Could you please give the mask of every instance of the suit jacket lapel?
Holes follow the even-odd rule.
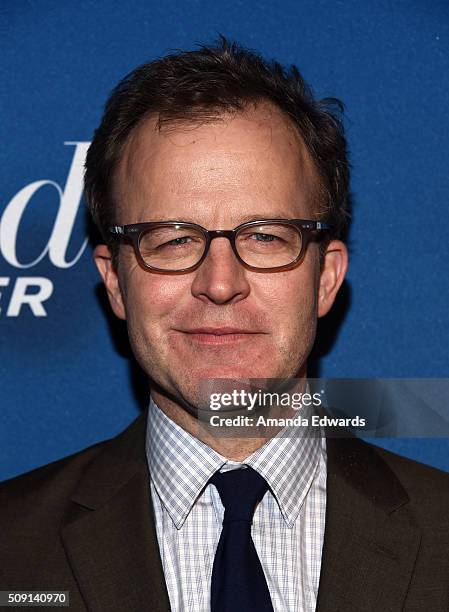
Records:
[[[145,450],[146,413],[144,413],[121,435],[107,443],[103,451],[93,460],[74,493],[61,530],[61,534],[67,557],[88,609],[94,612],[141,612],[146,609],[155,612],[169,612],[170,608],[159,552],[151,500]]]
[[[420,542],[420,532],[413,526],[408,505],[408,496],[396,476],[388,466],[370,446],[355,438],[327,438],[328,464],[326,523],[317,607],[317,612],[377,612],[381,611],[398,612],[402,610]]]

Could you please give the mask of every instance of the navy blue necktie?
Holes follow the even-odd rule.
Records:
[[[222,530],[213,565],[211,588],[211,612],[273,612],[273,608],[267,582],[251,536],[251,526],[256,505],[262,499],[268,488],[267,481],[250,467],[215,474],[209,482],[216,486],[225,509]]]

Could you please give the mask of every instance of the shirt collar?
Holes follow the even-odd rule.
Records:
[[[161,500],[177,529],[181,528],[196,500],[214,473],[228,464],[235,468],[239,462],[231,462],[179,426],[163,413],[151,398],[150,402],[146,441],[146,451],[151,479]],[[289,527],[293,526],[313,481],[319,462],[320,446],[320,438],[313,435],[309,427],[284,429],[240,463],[250,466],[265,478],[279,505],[283,519]]]
[[[311,486],[318,467],[321,444],[320,438],[314,435],[309,426],[302,428],[286,428],[245,459],[243,463],[255,469],[268,483],[278,503],[282,516],[288,527],[292,528],[295,522]]]
[[[163,504],[177,528],[181,528],[195,501],[213,474],[225,464],[226,460],[221,455],[176,424],[150,399],[148,422],[147,427],[146,450],[150,474],[157,492]]]

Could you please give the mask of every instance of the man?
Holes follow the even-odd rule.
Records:
[[[208,380],[296,380],[304,391],[308,357],[314,343],[317,319],[330,310],[347,271],[347,250],[340,238],[347,218],[348,166],[342,127],[327,103],[315,101],[295,67],[288,71],[222,39],[218,45],[169,56],[136,69],[113,92],[86,159],[87,202],[105,241],[93,253],[115,314],[127,322],[133,353],[151,382],[150,408],[118,437],[4,484],[1,490],[2,547],[0,589],[69,591],[72,609],[100,611],[320,611],[445,611],[449,608],[448,475],[351,438],[322,438],[308,435],[286,436],[283,430],[258,429],[253,435],[215,435],[207,424]]]

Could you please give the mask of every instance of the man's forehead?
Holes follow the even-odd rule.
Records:
[[[223,113],[214,117],[200,118],[194,121],[176,120],[160,123],[157,116],[149,117],[131,134],[124,148],[123,155],[115,176],[115,190],[120,199],[133,188],[135,192],[145,191],[147,196],[153,196],[155,191],[195,190],[195,184],[201,190],[226,188],[228,183],[232,186],[234,181],[243,185],[254,180],[254,173],[260,172],[270,176],[271,182],[283,179],[279,175],[288,175],[293,184],[297,182],[311,190],[316,180],[316,172],[307,150],[298,131],[289,118],[272,104],[261,103],[256,106],[250,105],[243,111]],[[263,177],[259,177],[258,188],[263,189]]]
[[[292,153],[305,158],[309,157],[301,136],[291,120],[278,108],[272,103],[262,101],[255,105],[251,104],[241,111],[230,111],[212,115],[211,113],[194,115],[190,119],[182,118],[160,119],[159,115],[153,115],[145,119],[130,135],[124,147],[121,161],[126,165],[131,161],[135,162],[140,156],[153,157],[165,149],[170,149],[170,154],[176,154],[176,148],[181,155],[186,148],[203,143],[220,145],[232,143],[237,147],[239,142],[252,145],[263,154],[273,145],[276,139],[282,139],[284,145],[293,150]],[[213,146],[209,152],[213,155]]]

